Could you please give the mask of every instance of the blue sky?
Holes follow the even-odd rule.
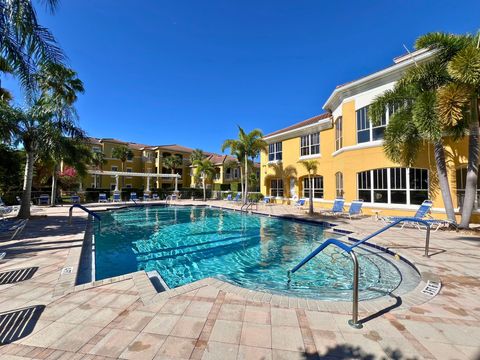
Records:
[[[235,0],[190,1],[140,0],[136,1],[114,0],[63,0],[58,12],[53,16],[39,10],[42,24],[51,29],[69,58],[69,65],[77,71],[87,87],[77,104],[81,125],[91,136],[109,137],[155,145],[176,143],[219,153],[222,140],[237,136],[236,123],[248,130],[259,128],[267,133],[321,113],[323,104],[335,86],[373,72],[392,63],[392,58],[403,53],[403,44],[411,48],[417,36],[430,31],[441,31],[458,33],[473,32],[480,28],[478,17],[480,6],[478,1],[328,1],[313,0],[267,1]],[[4,81],[5,87],[16,88],[12,79]],[[15,91],[19,102],[22,97]]]

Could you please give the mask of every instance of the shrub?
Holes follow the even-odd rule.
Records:
[[[264,195],[260,193],[253,193],[255,194],[250,194],[248,195],[248,199],[251,201],[257,202],[263,199],[264,197]]]
[[[220,190],[223,191],[230,191],[231,189],[231,185],[229,184],[220,184]]]

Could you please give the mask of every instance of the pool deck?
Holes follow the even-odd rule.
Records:
[[[0,345],[0,359],[99,359],[112,358],[135,359],[346,359],[379,359],[383,358],[406,359],[480,359],[480,237],[452,231],[439,231],[431,234],[430,258],[423,257],[425,233],[414,229],[393,229],[375,238],[374,243],[386,247],[411,261],[418,267],[425,279],[440,280],[443,288],[436,297],[426,298],[417,291],[394,301],[382,311],[372,302],[361,302],[361,319],[366,319],[363,329],[357,330],[347,325],[351,305],[333,302],[291,301],[240,289],[213,279],[207,279],[167,292],[157,294],[144,272],[140,272],[79,286],[74,283],[88,219],[83,212],[75,209],[72,224],[68,224],[68,206],[39,209],[17,239],[12,242],[0,236],[0,250],[8,253],[0,263]],[[342,229],[351,231],[356,238],[382,228],[383,223],[368,217],[355,220],[326,218]],[[305,214],[288,206],[260,206],[258,211],[270,215],[309,218]],[[221,201],[213,201],[206,204],[238,209],[237,205]],[[113,205],[91,205],[100,211]],[[179,201],[184,206],[191,202]],[[195,200],[194,205],[205,204]],[[314,220],[326,220],[316,216]]]

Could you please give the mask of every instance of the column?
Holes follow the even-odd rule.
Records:
[[[150,178],[151,177],[147,176],[147,182],[146,191],[144,192],[149,193],[150,193]]]
[[[176,174],[175,181],[175,193],[178,193],[178,176],[180,175]]]
[[[114,192],[119,192],[119,175],[115,175],[115,182],[116,180],[115,188]]]

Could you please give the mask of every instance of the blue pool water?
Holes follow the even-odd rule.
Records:
[[[333,300],[351,300],[352,264],[349,255],[334,247],[329,247],[294,275],[291,283],[287,284],[286,272],[324,241],[324,228],[319,225],[257,215],[251,215],[219,209],[202,207],[161,207],[154,206],[123,209],[104,213],[100,229],[95,231],[95,264],[97,280],[141,270],[157,270],[171,289],[207,277],[217,277],[246,288],[288,295]],[[361,272],[360,277],[360,299],[369,299],[381,296],[397,288],[403,279],[396,263],[369,249],[358,249],[358,254]]]

